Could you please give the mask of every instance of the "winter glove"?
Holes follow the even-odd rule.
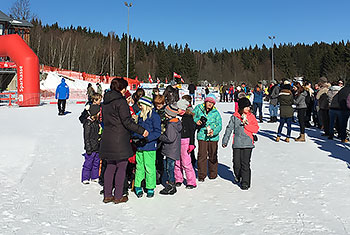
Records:
[[[196,148],[194,145],[189,145],[187,152],[190,153]]]
[[[132,139],[133,145],[134,143],[137,148],[145,146],[147,142],[147,139],[145,138],[141,138],[143,139],[133,139],[133,141]]]

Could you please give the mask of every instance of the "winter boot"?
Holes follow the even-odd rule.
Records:
[[[114,197],[105,197],[103,200],[104,203],[109,203],[114,201]]]
[[[300,136],[299,137],[295,139],[295,141],[300,142],[305,142],[305,134],[300,134]]]
[[[193,185],[192,185],[188,185],[187,184],[186,189],[193,189],[197,187]]]
[[[176,182],[175,185],[177,187],[181,187],[182,183],[180,182]]]
[[[152,189],[148,189],[147,192],[147,196],[148,198],[152,198],[154,195],[154,190]]]
[[[122,198],[118,199],[114,199],[114,201],[113,201],[115,204],[124,203],[128,201],[128,196],[123,196]]]
[[[284,141],[288,143],[290,142],[290,138],[288,136]]]
[[[279,142],[280,140],[280,136],[277,136],[276,138],[276,142]]]
[[[141,198],[143,195],[143,191],[141,187],[135,187],[135,193],[138,198]]]
[[[272,117],[274,118],[274,122],[278,122],[277,116]]]
[[[269,123],[273,123],[274,121],[274,117],[271,116],[269,121],[267,122]]]
[[[177,191],[176,187],[174,183],[169,183],[164,189],[160,191],[160,194],[165,195],[172,195],[176,193]]]

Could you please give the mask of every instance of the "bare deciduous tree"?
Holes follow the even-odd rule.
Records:
[[[17,19],[30,20],[34,17],[33,16],[30,9],[30,0],[17,0],[10,9],[10,11],[9,11],[11,16]]]

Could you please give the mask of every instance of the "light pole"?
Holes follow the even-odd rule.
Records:
[[[125,5],[128,9],[128,18],[127,33],[127,79],[129,76],[129,12],[131,6],[132,8],[132,3],[129,3],[129,4],[126,2],[124,2]]]
[[[275,36],[269,36],[267,37],[271,40],[272,46],[271,45],[272,53],[271,61],[272,71],[272,80],[274,80],[274,55],[273,51],[274,47],[274,41],[273,41],[275,38]]]

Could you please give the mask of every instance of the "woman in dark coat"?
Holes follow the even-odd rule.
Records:
[[[107,160],[107,166],[104,177],[104,198],[103,202],[107,203],[110,202],[118,203],[127,201],[128,197],[123,195],[123,188],[126,169],[128,162],[128,160],[133,154],[132,148],[130,142],[131,135],[130,131],[135,132],[145,137],[148,136],[148,132],[143,128],[135,123],[131,117],[130,110],[124,95],[128,84],[126,80],[122,79],[113,79],[111,83],[111,91],[106,93],[104,97],[104,102],[102,108],[103,115],[104,129],[102,136],[100,148],[100,157]],[[112,194],[113,186],[113,177],[115,181],[115,191],[114,198]]]

